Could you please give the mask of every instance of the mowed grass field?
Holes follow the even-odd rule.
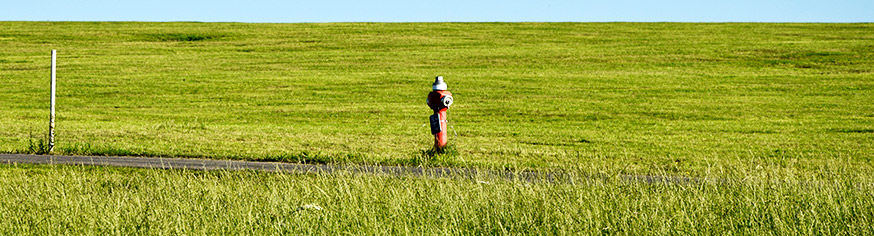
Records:
[[[443,75],[457,99],[449,114],[452,138],[459,154],[434,160],[436,164],[469,166],[552,167],[591,162],[609,162],[630,168],[673,167],[692,170],[750,159],[778,159],[812,165],[828,159],[849,159],[868,166],[874,154],[874,33],[874,24],[708,24],[664,23],[368,23],[303,24],[69,22],[1,22],[0,27],[0,111],[0,152],[28,152],[29,141],[44,137],[48,127],[49,50],[58,49],[57,154],[169,156],[321,162],[419,164],[432,141],[428,128],[423,126],[431,112],[424,102],[434,76]]]
[[[48,127],[49,50],[58,49],[58,88],[57,149],[58,154],[165,156],[347,164],[434,165],[493,169],[558,171],[577,177],[578,182],[525,182],[480,178],[426,178],[340,173],[332,175],[295,175],[242,171],[178,171],[69,166],[0,165],[0,234],[442,234],[734,234],[821,235],[874,233],[874,165],[874,24],[758,24],[612,23],[370,23],[291,24],[77,22],[0,22],[0,152],[32,153]],[[443,75],[456,99],[449,116],[455,153],[433,157],[424,154],[432,144],[426,121],[430,111],[423,102],[435,75]],[[643,183],[622,178],[628,175],[695,177],[684,183]]]

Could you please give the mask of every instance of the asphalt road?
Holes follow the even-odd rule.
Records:
[[[160,169],[214,170],[256,170],[272,172],[297,173],[333,173],[341,171],[357,173],[426,176],[476,175],[476,170],[457,168],[432,168],[397,166],[350,166],[265,162],[226,160],[171,158],[143,157],[101,156],[77,156],[55,155],[7,154],[0,154],[0,163],[11,164],[17,163],[26,164],[46,164],[69,165],[104,166],[126,167]]]
[[[402,176],[444,177],[483,180],[504,179],[531,182],[561,182],[570,184],[603,180],[608,177],[595,175],[581,176],[571,176],[559,173],[550,173],[526,171],[517,172],[503,171],[483,171],[467,168],[419,167],[405,166],[327,165],[317,164],[306,164],[225,160],[170,158],[145,157],[99,156],[34,155],[27,154],[0,154],[0,164],[43,164],[66,165],[104,166],[162,169],[213,170],[256,170],[272,172],[307,174],[314,173],[349,173],[379,175]],[[626,181],[648,183],[662,183],[683,184],[698,183],[700,179],[684,177],[636,175],[623,175],[618,177]]]

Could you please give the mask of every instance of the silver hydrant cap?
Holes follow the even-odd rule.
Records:
[[[434,83],[433,82],[432,87],[433,91],[447,90],[447,84],[443,81],[443,77],[441,76],[437,76]]]

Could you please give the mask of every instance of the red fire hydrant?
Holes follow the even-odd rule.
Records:
[[[440,150],[446,146],[448,142],[447,123],[447,111],[453,102],[452,94],[447,90],[447,86],[442,76],[437,76],[432,86],[433,91],[429,93],[426,102],[430,108],[434,111],[434,114],[430,116],[430,123],[431,131],[434,136],[435,144],[435,149]]]

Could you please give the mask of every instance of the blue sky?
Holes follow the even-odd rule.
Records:
[[[413,0],[365,1],[332,0],[288,1],[254,0],[245,1],[207,0],[186,1],[182,0],[129,1],[119,0],[2,0],[0,7],[0,21],[20,20],[29,21],[194,21],[217,22],[359,22],[364,21],[387,22],[492,21],[574,21],[578,22],[623,21],[731,22],[874,22],[874,0],[821,0],[817,1],[761,0],[712,1],[702,0],[667,0],[663,1],[627,0],[570,1],[564,0],[519,1],[513,0],[475,0],[417,1]]]

